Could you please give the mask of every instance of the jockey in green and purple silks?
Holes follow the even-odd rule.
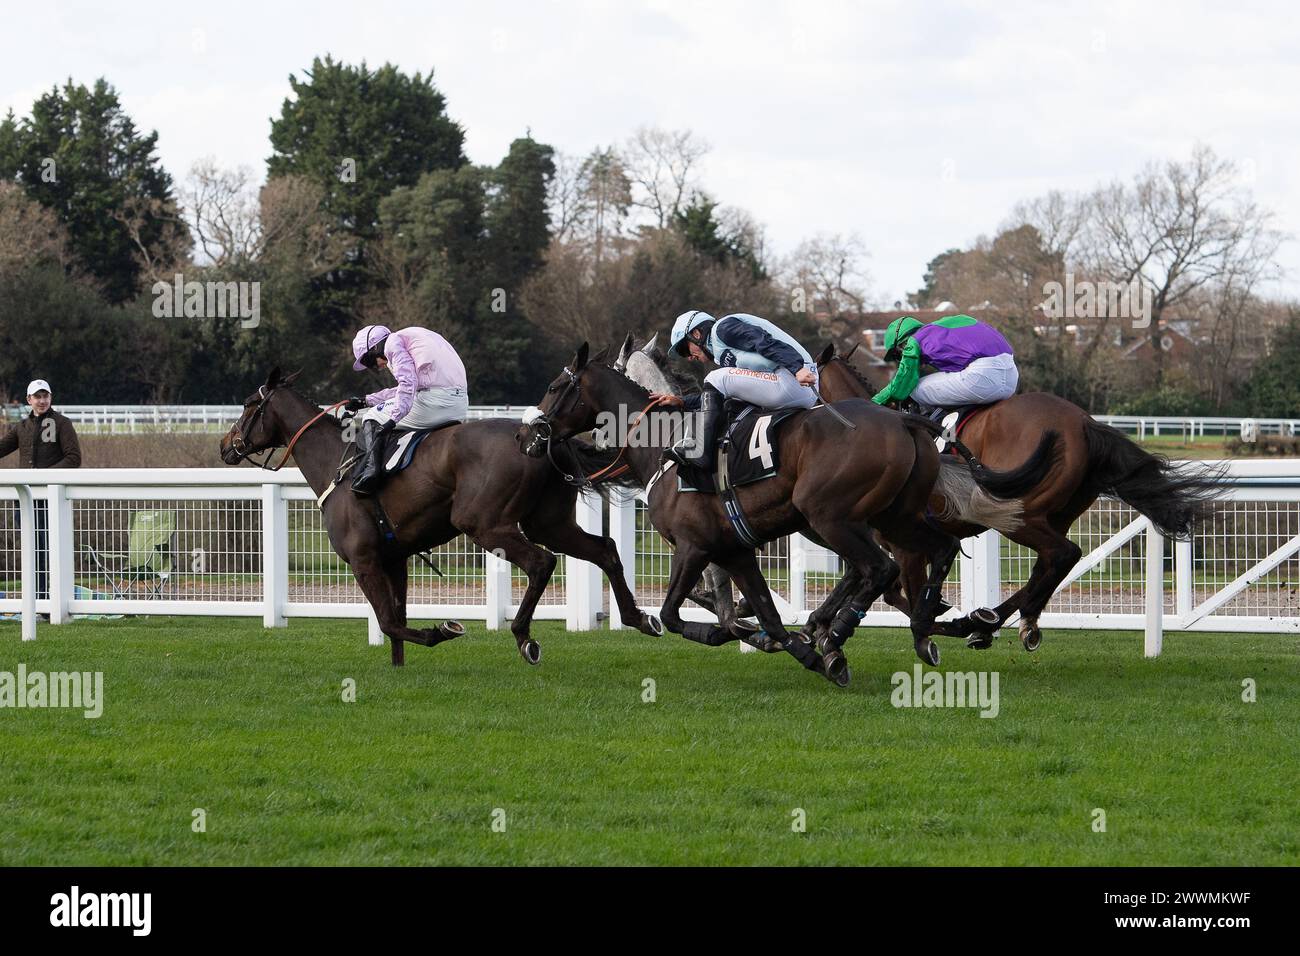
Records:
[[[911,398],[922,406],[951,408],[963,405],[991,403],[1015,395],[1019,377],[1011,345],[997,330],[967,315],[953,315],[927,325],[910,316],[901,317],[890,324],[885,335],[886,361],[898,361],[898,368],[890,383],[872,398],[878,404]],[[921,378],[919,368],[924,361],[938,370]]]

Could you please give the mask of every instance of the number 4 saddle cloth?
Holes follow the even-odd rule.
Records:
[[[780,425],[788,418],[805,409],[793,408],[769,410],[746,403],[729,400],[724,407],[725,426],[720,440],[719,461],[726,455],[727,483],[734,487],[745,486],[773,476],[779,468],[777,433]],[[717,493],[717,476],[697,469],[678,468],[678,491]]]

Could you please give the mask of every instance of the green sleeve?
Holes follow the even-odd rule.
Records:
[[[892,380],[878,393],[873,398],[874,403],[883,404],[892,400],[901,401],[909,396],[919,381],[921,353],[920,347],[914,338],[908,338],[904,345],[898,368]]]

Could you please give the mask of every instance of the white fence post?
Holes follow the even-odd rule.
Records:
[[[491,551],[484,553],[485,567],[485,596],[486,602],[485,627],[490,630],[500,629],[509,617],[509,607],[512,591],[511,566],[507,560]]]
[[[566,626],[569,631],[593,630],[598,625],[598,615],[602,607],[601,571],[596,565],[567,556],[566,561],[566,599],[567,607]],[[599,535],[602,531],[602,500],[598,495],[578,494],[575,508],[577,523],[586,531]]]
[[[1164,542],[1163,537],[1153,524],[1148,527],[1146,539],[1145,626],[1144,656],[1148,658],[1159,656],[1162,650],[1163,628],[1164,569]]]
[[[636,587],[636,499],[631,497],[625,498],[611,497],[608,510],[609,520],[609,534],[614,543],[623,564],[624,579],[635,595]],[[618,629],[625,626],[616,602],[611,594],[608,604],[609,610],[609,628]]]
[[[808,548],[810,543],[803,535],[796,533],[789,537],[789,558],[788,562],[789,584],[789,604],[799,611],[811,610],[806,607],[806,578],[808,563]]]
[[[35,640],[36,634],[35,588],[36,587],[34,508],[30,486],[20,484],[14,487],[19,500],[20,540],[21,633],[21,640],[26,641]]]
[[[48,526],[47,530],[50,609],[50,624],[61,624],[69,619],[68,604],[74,594],[74,564],[72,506],[64,485],[50,485],[48,489]]]
[[[268,483],[262,487],[263,602],[263,627],[268,628],[287,627],[287,621],[283,610],[288,592],[288,550],[287,507],[280,484]]]
[[[1001,537],[996,531],[989,530],[963,542],[970,545],[971,556],[967,557],[963,552],[960,557],[961,591],[961,610],[965,615],[978,608],[993,608],[1001,604],[1002,598],[1000,555]]]
[[[1177,540],[1174,545],[1175,573],[1175,612],[1185,624],[1191,616],[1194,604],[1193,546],[1191,540]]]

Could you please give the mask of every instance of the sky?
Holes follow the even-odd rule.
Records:
[[[1291,4],[1236,2],[1123,3],[761,2],[397,2],[42,4],[11,4],[0,19],[0,109],[26,115],[38,94],[70,78],[85,85],[106,76],[139,127],[158,131],[160,159],[178,182],[201,157],[264,174],[270,124],[288,93],[288,75],[302,73],[318,55],[433,74],[453,116],[466,130],[469,159],[493,165],[524,131],[568,154],[623,142],[642,125],[691,130],[712,146],[702,168],[702,184],[715,199],[746,210],[765,227],[771,249],[782,255],[816,233],[858,234],[868,250],[873,299],[886,304],[919,287],[926,263],[939,252],[994,233],[1016,202],[1055,189],[1078,191],[1136,174],[1147,162],[1187,158],[1198,141],[1238,164],[1240,179],[1290,236],[1300,236],[1299,31]],[[1300,299],[1300,243],[1292,239],[1280,251],[1285,278],[1274,294]]]

